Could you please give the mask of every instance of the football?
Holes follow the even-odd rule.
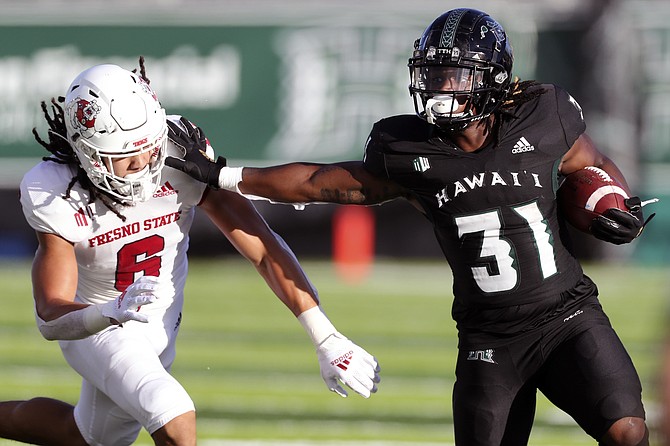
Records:
[[[624,202],[629,197],[619,182],[612,178],[603,170],[596,167],[590,166],[566,176],[557,193],[557,199],[559,210],[570,224],[580,231],[590,233],[590,226],[593,219],[608,209],[613,208],[628,210]]]

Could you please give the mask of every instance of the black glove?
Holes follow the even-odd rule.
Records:
[[[168,137],[172,142],[183,150],[184,154],[184,159],[169,156],[165,159],[165,165],[184,172],[195,179],[199,181],[207,184],[214,189],[219,189],[219,175],[221,168],[226,166],[226,159],[220,155],[215,162],[206,153],[207,145],[207,141],[202,131],[199,127],[195,127],[185,118],[183,117],[179,120],[186,130],[183,129],[178,125],[168,120]]]
[[[643,215],[640,197],[632,197],[624,200],[625,205],[629,209],[627,212],[616,208],[609,209],[592,221],[590,229],[592,234],[598,239],[619,245],[629,243],[639,236],[648,222],[656,215],[654,214],[650,215],[646,221],[643,220]]]

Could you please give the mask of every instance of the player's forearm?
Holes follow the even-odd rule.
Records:
[[[607,157],[603,157],[600,163],[595,167],[599,167],[620,183],[629,195],[633,195],[633,194],[622,172],[611,159]]]
[[[260,196],[276,201],[289,203],[294,202],[328,201],[319,193],[318,186],[313,181],[314,173],[319,170],[319,166],[312,164],[294,163],[281,166],[262,168],[245,167],[242,172],[242,181],[237,185],[242,193]]]
[[[284,165],[264,168],[240,167],[224,167],[221,171],[219,179],[219,186],[224,189],[233,190],[243,194],[258,196],[266,198],[276,202],[295,203],[326,202],[344,204],[368,204],[377,203],[389,197],[379,196],[379,192],[373,193],[365,193],[359,180],[342,164],[291,163]]]
[[[35,309],[39,316],[45,321],[51,321],[71,312],[83,309],[87,306],[87,304],[79,303],[72,300],[53,298],[45,298],[35,292]]]
[[[266,243],[267,252],[256,266],[260,274],[279,299],[297,316],[308,309],[318,304],[318,292],[308,278],[294,254],[281,237],[275,234],[276,243]]]
[[[318,306],[318,301],[315,295],[310,288],[310,285],[305,281],[298,280],[298,283],[287,278],[275,276],[273,277],[266,277],[266,281],[275,294],[290,311],[296,316],[315,306]]]
[[[45,339],[50,340],[69,340],[82,339],[91,335],[113,324],[114,321],[102,315],[102,305],[89,305],[77,308],[62,315],[54,319],[44,320],[36,312],[36,321],[40,332]]]

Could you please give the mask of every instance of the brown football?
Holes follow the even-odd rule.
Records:
[[[628,211],[624,201],[628,196],[621,184],[600,168],[589,166],[566,176],[557,193],[557,198],[559,210],[571,225],[583,232],[590,233],[590,226],[593,219],[608,209],[615,208]]]

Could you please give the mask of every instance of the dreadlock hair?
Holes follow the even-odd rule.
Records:
[[[546,89],[542,88],[533,88],[540,86],[539,82],[532,80],[521,81],[519,78],[515,78],[514,82],[512,83],[508,92],[504,98],[500,108],[500,113],[513,117],[516,117],[513,113],[513,109],[520,105],[530,101],[538,97],[546,92]]]
[[[500,106],[495,112],[496,118],[493,122],[490,120],[482,120],[485,127],[484,132],[487,133],[491,131],[495,133],[495,139],[494,146],[499,145],[499,132],[503,119],[515,119],[518,117],[513,113],[517,107],[538,97],[546,92],[546,89],[540,87],[540,83],[534,80],[521,81],[517,76],[511,84],[509,89],[504,97]]]
[[[65,123],[65,116],[62,104],[66,101],[64,96],[56,98],[52,98],[50,110],[45,101],[41,101],[41,108],[48,126],[48,141],[42,140],[35,127],[31,130],[37,142],[45,148],[51,155],[43,157],[42,160],[70,165],[76,167],[76,173],[68,185],[66,192],[61,198],[68,199],[75,184],[79,183],[88,193],[89,197],[88,205],[99,200],[125,223],[126,217],[117,209],[124,204],[119,200],[106,194],[101,190],[93,185],[85,171],[67,138],[67,133]],[[139,56],[140,76],[148,85],[150,81],[146,75],[144,56]],[[133,73],[138,71],[134,68]]]

